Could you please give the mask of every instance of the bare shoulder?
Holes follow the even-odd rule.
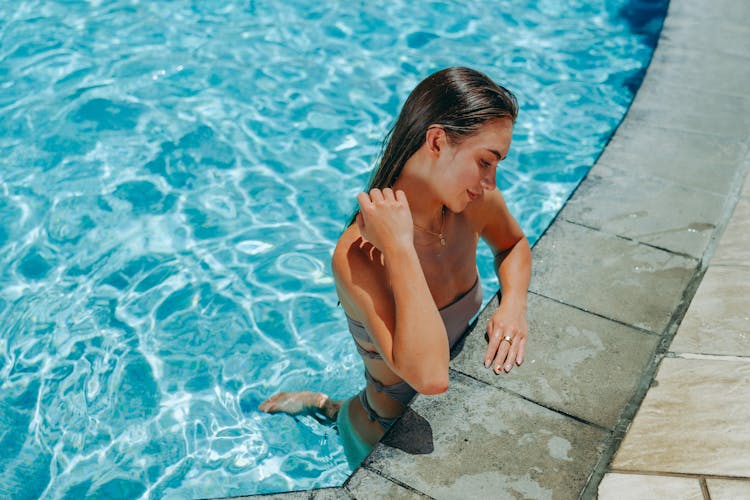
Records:
[[[349,316],[360,321],[364,320],[370,310],[380,309],[379,305],[390,297],[391,293],[387,283],[386,271],[382,261],[382,254],[371,244],[363,240],[356,225],[355,223],[346,229],[339,239],[333,253],[332,262],[332,269],[338,295],[344,309]]]
[[[467,219],[472,226],[492,248],[502,250],[509,248],[524,237],[523,231],[509,210],[500,190],[496,188],[487,192],[479,199],[469,205],[464,212]]]
[[[503,218],[510,215],[504,198],[498,188],[484,193],[482,197],[471,203],[467,206],[463,213],[466,217],[468,222],[481,234],[483,229],[489,224],[493,223],[499,218]]]
[[[332,260],[332,267],[335,279],[338,284],[344,284],[351,282],[353,274],[357,273],[362,271],[361,266],[365,265],[362,246],[364,242],[356,225],[352,224],[340,236],[333,253]]]

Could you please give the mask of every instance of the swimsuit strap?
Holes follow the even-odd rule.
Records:
[[[417,393],[408,383],[404,381],[386,386],[372,376],[365,366],[365,377],[367,382],[371,383],[376,391],[384,393],[393,399],[405,406],[412,400]]]
[[[358,395],[360,401],[363,407],[368,415],[369,420],[378,422],[386,431],[397,421],[399,417],[389,418],[383,417],[378,414],[370,405],[366,393],[366,389],[362,389]]]
[[[460,341],[467,330],[469,320],[475,315],[481,305],[482,299],[482,291],[478,277],[473,286],[465,293],[452,303],[438,310],[445,325],[451,351],[451,360],[460,348]],[[373,387],[376,391],[384,393],[405,406],[413,399],[417,392],[405,381],[387,386],[373,377],[365,364],[365,378]],[[380,353],[376,351],[368,351],[361,346],[360,342],[372,342],[369,334],[361,323],[347,316],[349,329],[354,339],[355,347],[363,358],[377,360],[383,359]],[[361,403],[371,421],[376,421],[386,430],[392,426],[399,417],[391,418],[381,417],[370,405],[364,388],[358,395]]]
[[[464,332],[469,321],[477,312],[481,306],[482,300],[482,293],[481,284],[478,276],[472,287],[450,304],[445,306],[438,311],[445,325],[449,341],[451,345],[456,342],[461,335]],[[362,343],[372,343],[371,336],[362,323],[349,317],[345,312],[349,330],[354,339]]]
[[[359,354],[366,358],[376,360],[383,360],[383,359],[379,352],[375,351],[369,351],[365,349],[356,341],[354,343]]]

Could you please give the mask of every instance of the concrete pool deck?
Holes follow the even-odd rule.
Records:
[[[451,367],[449,391],[439,396],[420,397],[342,487],[254,497],[271,498],[561,498],[750,498],[750,236],[750,113],[750,3],[725,0],[672,0],[656,51],[634,102],[602,155],[533,250],[534,264],[528,311],[530,339],[525,365],[499,378],[483,368],[484,328],[496,297],[484,311]]]

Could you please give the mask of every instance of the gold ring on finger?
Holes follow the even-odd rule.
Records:
[[[512,345],[513,341],[512,342],[512,337],[508,336],[506,336],[502,339],[501,343],[502,341],[506,341],[510,344],[508,345]]]

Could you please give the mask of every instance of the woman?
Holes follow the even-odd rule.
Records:
[[[357,348],[364,360],[367,385],[358,395],[340,403],[322,393],[279,393],[260,404],[260,411],[289,413],[320,412],[337,422],[349,463],[354,469],[400,415],[416,392],[429,396],[447,391],[450,351],[482,304],[476,264],[477,245],[480,236],[493,248],[503,299],[487,325],[488,345],[483,365],[498,374],[522,363],[527,339],[526,298],[530,275],[531,256],[528,241],[507,208],[495,182],[497,163],[507,156],[518,107],[514,95],[479,72],[465,68],[447,68],[428,77],[413,90],[389,136],[383,156],[366,192],[358,194],[359,211],[338,241],[332,263],[337,292]]]

